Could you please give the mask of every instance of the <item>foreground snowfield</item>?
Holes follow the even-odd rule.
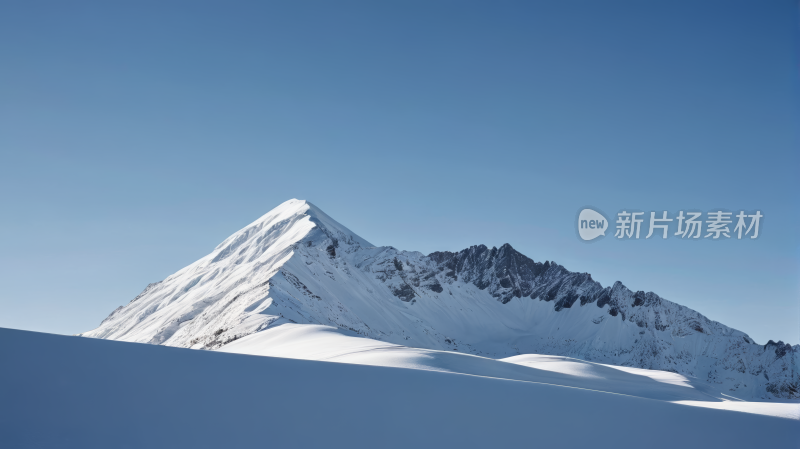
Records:
[[[550,384],[680,403],[688,405],[755,413],[800,420],[800,404],[791,402],[781,403],[746,402],[722,393],[707,382],[670,372],[600,364],[562,356],[527,354],[498,360],[461,353],[407,347],[364,338],[355,333],[329,326],[296,324],[287,322],[276,322],[270,328],[224,346],[218,351],[245,354],[426,370]]]
[[[592,447],[707,448],[798,447],[799,420],[681,405],[662,400],[531,382],[424,370],[243,355],[0,329],[0,447],[116,448],[353,447]],[[617,383],[631,373],[595,364],[582,371],[573,359],[521,357],[514,364],[436,351],[415,353],[409,348],[399,348],[409,355],[398,358],[459,371],[458,358],[474,358],[477,371],[494,363],[536,371],[536,375],[569,376],[591,380],[614,371],[622,377],[605,381]],[[364,352],[390,353],[394,346],[362,340]],[[651,379],[665,390],[653,394],[669,396],[671,391],[689,387]],[[338,333],[333,339],[356,338]]]

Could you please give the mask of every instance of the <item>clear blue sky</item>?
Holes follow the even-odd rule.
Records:
[[[158,281],[211,251],[223,239],[288,198],[307,199],[374,244],[424,252],[508,243],[537,261],[554,260],[571,270],[589,272],[605,286],[619,279],[633,290],[652,291],[747,333],[763,344],[769,339],[800,343],[800,276],[798,10],[794,1],[586,1],[536,2],[198,2],[3,2],[0,6],[0,326],[59,333],[76,333],[94,328],[112,309],[131,300],[150,282]],[[765,215],[759,240],[698,241],[660,240],[578,242],[574,227],[577,210],[586,204],[604,210],[759,209]]]

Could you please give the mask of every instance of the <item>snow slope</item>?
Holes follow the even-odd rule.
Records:
[[[231,354],[0,329],[0,448],[133,448],[328,447],[332,448],[457,447],[519,447],[710,448],[796,448],[800,421],[753,414],[684,406],[667,402],[575,388],[428,371]]]
[[[717,408],[800,420],[800,403],[760,403],[740,401],[719,391],[707,382],[670,372],[606,365],[560,356],[526,354],[499,360],[456,352],[414,348],[382,342],[362,337],[350,331],[328,326],[277,322],[265,330],[245,337],[222,347],[217,351],[244,354],[425,370],[540,383],[614,393],[696,406]]]
[[[332,326],[383,342],[410,347],[502,358],[523,354],[559,355],[605,364],[674,372],[709,383],[709,389],[747,400],[800,399],[800,347],[777,342],[759,346],[750,337],[650,292],[632,292],[619,282],[604,288],[586,273],[574,273],[553,262],[535,262],[506,245],[490,249],[480,244],[456,253],[439,252],[428,255],[371,245],[306,201],[289,200],[228,238],[207,256],[158,283],[152,284],[129,304],[114,311],[99,327],[83,336],[201,349],[218,349],[247,336],[286,322]]]

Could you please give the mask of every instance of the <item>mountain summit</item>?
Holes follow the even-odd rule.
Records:
[[[571,272],[554,262],[535,262],[506,244],[497,249],[479,245],[457,252],[435,252],[429,255],[374,246],[308,202],[294,199],[284,203],[226,239],[208,255],[161,281],[150,285],[127,305],[119,307],[95,329],[82,336],[201,349],[218,349],[234,341],[281,323],[320,324],[347,330],[377,340],[414,347],[459,352],[497,358],[526,354],[551,354],[616,365],[670,371],[707,381],[738,396],[753,399],[800,398],[800,347],[777,342],[759,346],[749,336],[650,292],[631,292],[620,281],[609,287],[603,287],[588,274]]]

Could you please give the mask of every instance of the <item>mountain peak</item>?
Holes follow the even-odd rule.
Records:
[[[280,243],[284,246],[303,241],[331,239],[331,244],[338,247],[340,242],[361,247],[372,247],[373,245],[333,219],[319,208],[306,200],[290,199],[279,205],[229,237],[214,249],[216,254],[212,261],[219,261],[233,250],[243,245],[247,241],[256,239],[256,244],[272,246],[276,243]]]

